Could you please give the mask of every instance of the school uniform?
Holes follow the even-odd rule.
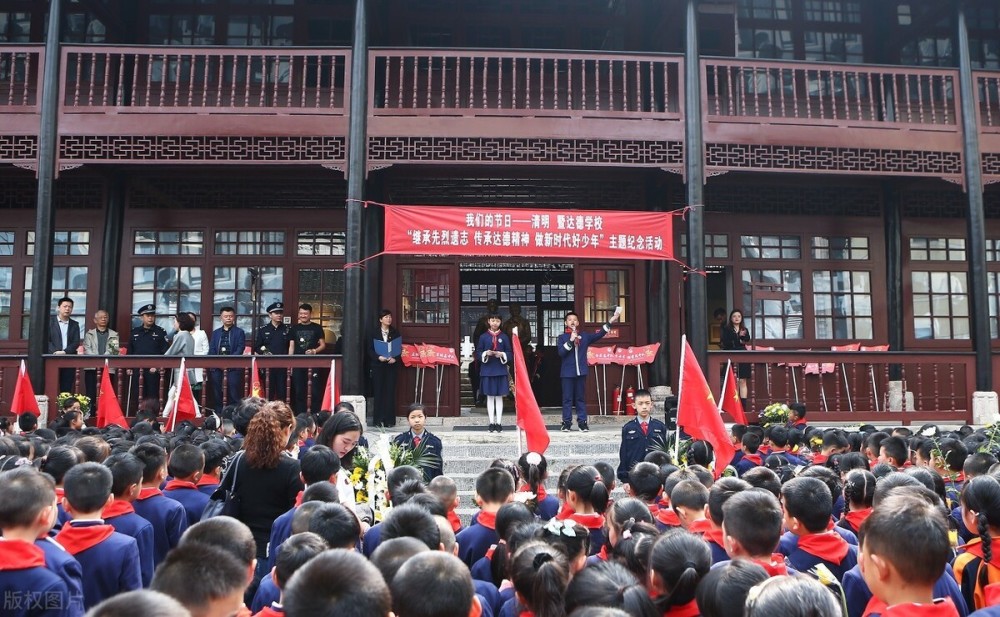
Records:
[[[903,603],[887,607],[885,602],[873,597],[865,611],[866,617],[959,617],[959,613],[953,601],[949,598],[938,598],[929,603]]]
[[[273,573],[269,571],[261,580],[250,606],[250,612],[255,615],[259,613],[280,600],[281,592],[273,580]]]
[[[220,485],[221,481],[217,475],[209,474],[205,474],[198,480],[197,485],[198,490],[210,497]]]
[[[475,594],[479,597],[484,610],[483,615],[487,615],[486,611],[488,608],[490,616],[496,613],[501,609],[501,598],[499,590],[490,582],[478,580],[473,580]]]
[[[846,512],[843,519],[837,523],[838,527],[849,530],[857,535],[861,525],[871,514],[874,508],[864,508],[864,509]]]
[[[848,612],[848,617],[862,617],[866,614],[873,596],[862,575],[859,566],[855,566],[846,572],[841,580]],[[965,617],[970,613],[960,588],[954,577],[953,571],[950,565],[946,564],[945,570],[934,585],[933,594],[935,598],[947,597],[951,599],[960,617]]]
[[[606,532],[604,528],[605,516],[596,513],[586,514],[573,513],[569,519],[587,528],[590,534],[590,549],[587,555],[596,555],[604,546],[607,539]]]
[[[496,331],[488,330],[479,337],[474,357],[479,361],[479,389],[482,396],[505,396],[510,393],[509,376],[507,365],[508,361],[513,359],[513,353],[510,338],[501,330]],[[484,355],[489,351],[501,352],[501,357]]]
[[[0,540],[0,594],[4,617],[60,617],[66,614],[64,607],[71,606],[71,597],[66,582],[59,576],[46,568],[45,554],[41,548],[30,542],[19,540]]]
[[[457,534],[463,529],[463,526],[460,518],[454,508],[450,508],[446,514],[446,517],[450,524],[454,533]],[[558,500],[557,505],[558,507]]]
[[[495,544],[490,547],[485,555],[474,563],[470,569],[473,580],[487,582],[493,585],[492,568],[492,557],[494,552],[498,545]]]
[[[139,553],[141,576],[143,587],[148,587],[151,581],[154,569],[153,556],[154,545],[152,525],[136,513],[131,503],[116,499],[102,511],[102,517],[106,523],[114,527],[116,532],[135,538]]]
[[[302,492],[300,492],[293,507],[278,517],[272,524],[268,547],[267,563],[265,565],[265,569],[269,571],[274,565],[277,554],[280,547],[291,535],[291,530],[292,520],[296,511],[301,504]]]
[[[557,350],[560,357],[560,373],[562,396],[562,427],[567,428],[571,425],[573,409],[575,406],[578,424],[581,428],[586,427],[588,419],[587,414],[585,392],[586,378],[588,374],[587,351],[590,345],[602,338],[612,329],[610,323],[605,323],[595,332],[591,333],[578,330],[576,340],[571,342],[571,333],[560,334],[557,340]]]
[[[762,567],[767,573],[769,577],[792,575],[798,574],[798,572],[792,568],[788,567],[785,556],[779,553],[773,553],[769,559],[747,559],[751,562]],[[712,569],[724,567],[733,560],[725,560],[713,564]]]
[[[784,533],[779,540],[778,552],[787,555],[790,551],[794,550],[798,543],[798,536],[789,531]],[[857,537],[854,533],[847,529],[833,525],[831,529],[841,536],[847,542],[855,547],[859,546]]]
[[[380,522],[371,526],[365,533],[362,540],[362,552],[366,558],[370,558],[381,542],[381,523]]]
[[[999,591],[1000,575],[1000,555],[994,550],[992,554],[992,559],[986,566],[987,586],[981,586],[979,579],[979,569],[983,565],[984,555],[981,538],[977,537],[959,548],[963,552],[956,556],[952,564],[956,581],[961,589],[967,605],[971,609],[977,609],[1000,603],[995,600],[994,594]]]
[[[254,613],[253,617],[281,617],[285,615],[282,605],[277,602],[274,602],[263,608],[258,612]]]
[[[441,439],[425,429],[420,435],[416,435],[411,431],[406,431],[394,437],[393,442],[412,451],[419,447],[427,455],[435,457],[427,466],[421,468],[425,482],[429,482],[434,478],[443,475],[443,453]]]
[[[490,546],[497,543],[499,538],[495,529],[496,512],[479,511],[478,520],[456,536],[456,541],[459,545],[459,557],[470,567],[478,560],[485,555]]]
[[[740,460],[734,466],[739,477],[741,477],[748,471],[763,464],[763,455],[759,453],[749,454],[744,453]]]
[[[959,536],[963,543],[968,543],[977,537],[977,533],[971,530],[965,525],[961,512],[961,506],[959,505],[951,510],[951,518],[956,521]]]
[[[636,417],[625,423],[622,428],[619,455],[620,462],[616,474],[619,481],[624,483],[628,481],[630,471],[635,464],[642,462],[647,452],[657,444],[664,444],[666,440],[666,426],[663,422],[649,416],[646,422],[642,422],[640,418]]]
[[[46,536],[35,541],[35,545],[42,549],[45,555],[45,562],[48,569],[56,574],[66,583],[69,594],[70,601],[66,611],[66,617],[81,617],[85,612],[83,594],[83,575],[80,563],[51,537]]]
[[[711,550],[713,565],[720,562],[730,560],[730,556],[725,549],[724,542],[723,533],[721,529],[717,529],[713,527],[705,532],[702,537],[708,544]]]
[[[211,498],[199,490],[194,482],[179,480],[174,479],[166,484],[163,491],[163,495],[180,503],[186,511],[188,522],[188,526],[192,526],[200,521],[205,508]]]
[[[188,519],[185,509],[179,502],[165,497],[159,489],[155,487],[142,488],[139,496],[132,504],[136,513],[149,522],[153,528],[153,547],[152,554],[154,567],[163,561],[167,553],[179,543],[181,537],[188,527]]]
[[[84,604],[88,610],[104,600],[120,593],[142,588],[141,571],[138,547],[134,538],[115,532],[113,527],[99,520],[71,520],[56,537],[56,541],[76,558],[87,575],[83,582]]]
[[[795,548],[787,552],[782,551],[786,556],[790,565],[800,572],[806,572],[820,563],[826,565],[838,580],[842,579],[845,572],[857,565],[857,547],[850,544],[836,532],[831,530],[818,533],[799,536]]]
[[[685,604],[668,607],[666,611],[663,613],[664,617],[697,617],[701,614],[697,604],[696,600],[692,600]]]
[[[650,508],[654,518],[654,523],[661,533],[670,529],[678,528],[682,526],[678,516],[671,506],[660,507],[651,503]],[[657,509],[653,512],[654,505]]]

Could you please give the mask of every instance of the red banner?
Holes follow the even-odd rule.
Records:
[[[419,352],[424,364],[429,366],[438,364],[451,365],[460,365],[454,348],[450,348],[429,344],[421,344],[419,347]]]
[[[419,349],[417,345],[407,344],[401,344],[401,359],[405,367],[421,367],[425,366]]]
[[[653,362],[660,346],[660,343],[654,343],[649,345],[639,347],[617,348],[615,354],[614,363],[621,365],[628,366],[638,365]]]
[[[587,350],[587,361],[588,365],[605,365],[615,363],[616,354],[616,350],[615,346],[609,346],[599,347],[589,346]]]
[[[672,233],[673,214],[664,212],[507,209],[488,206],[465,206],[461,207],[385,205],[385,253],[414,254],[504,256],[673,260]]]

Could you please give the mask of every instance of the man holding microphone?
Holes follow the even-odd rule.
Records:
[[[589,431],[585,397],[585,385],[588,372],[587,351],[589,345],[606,335],[611,330],[611,324],[619,319],[621,311],[620,305],[606,324],[593,333],[579,332],[579,316],[574,312],[567,313],[565,317],[566,331],[558,337],[557,347],[561,360],[560,372],[562,393],[562,432],[570,432],[572,424],[572,412],[575,405],[579,430],[583,432]]]

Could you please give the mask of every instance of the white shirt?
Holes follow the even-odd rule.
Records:
[[[57,321],[60,329],[62,345],[60,351],[65,350],[68,345],[68,330],[69,320],[63,321],[57,318]]]

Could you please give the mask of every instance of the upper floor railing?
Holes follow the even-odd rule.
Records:
[[[893,125],[953,131],[958,129],[957,70],[837,64],[820,64],[784,61],[729,59],[702,59],[705,114],[719,121],[738,118],[753,118],[792,123],[815,123],[856,126]]]
[[[593,117],[680,119],[683,107],[683,82],[682,57],[662,55],[608,54],[582,52],[569,54],[532,51],[477,50],[376,49],[369,53],[369,92],[373,115],[515,116]]]
[[[977,99],[979,114],[979,124],[982,131],[1000,132],[1000,73],[996,72],[979,71],[975,73]]]
[[[314,49],[206,47],[144,47],[63,46],[61,80],[63,90],[62,103],[64,112],[104,112],[139,111],[162,112],[298,113],[344,115],[349,88],[349,51],[341,49]]]
[[[40,101],[41,77],[44,60],[44,47],[37,45],[2,45],[0,49],[0,108],[8,113],[23,112],[36,112]]]

